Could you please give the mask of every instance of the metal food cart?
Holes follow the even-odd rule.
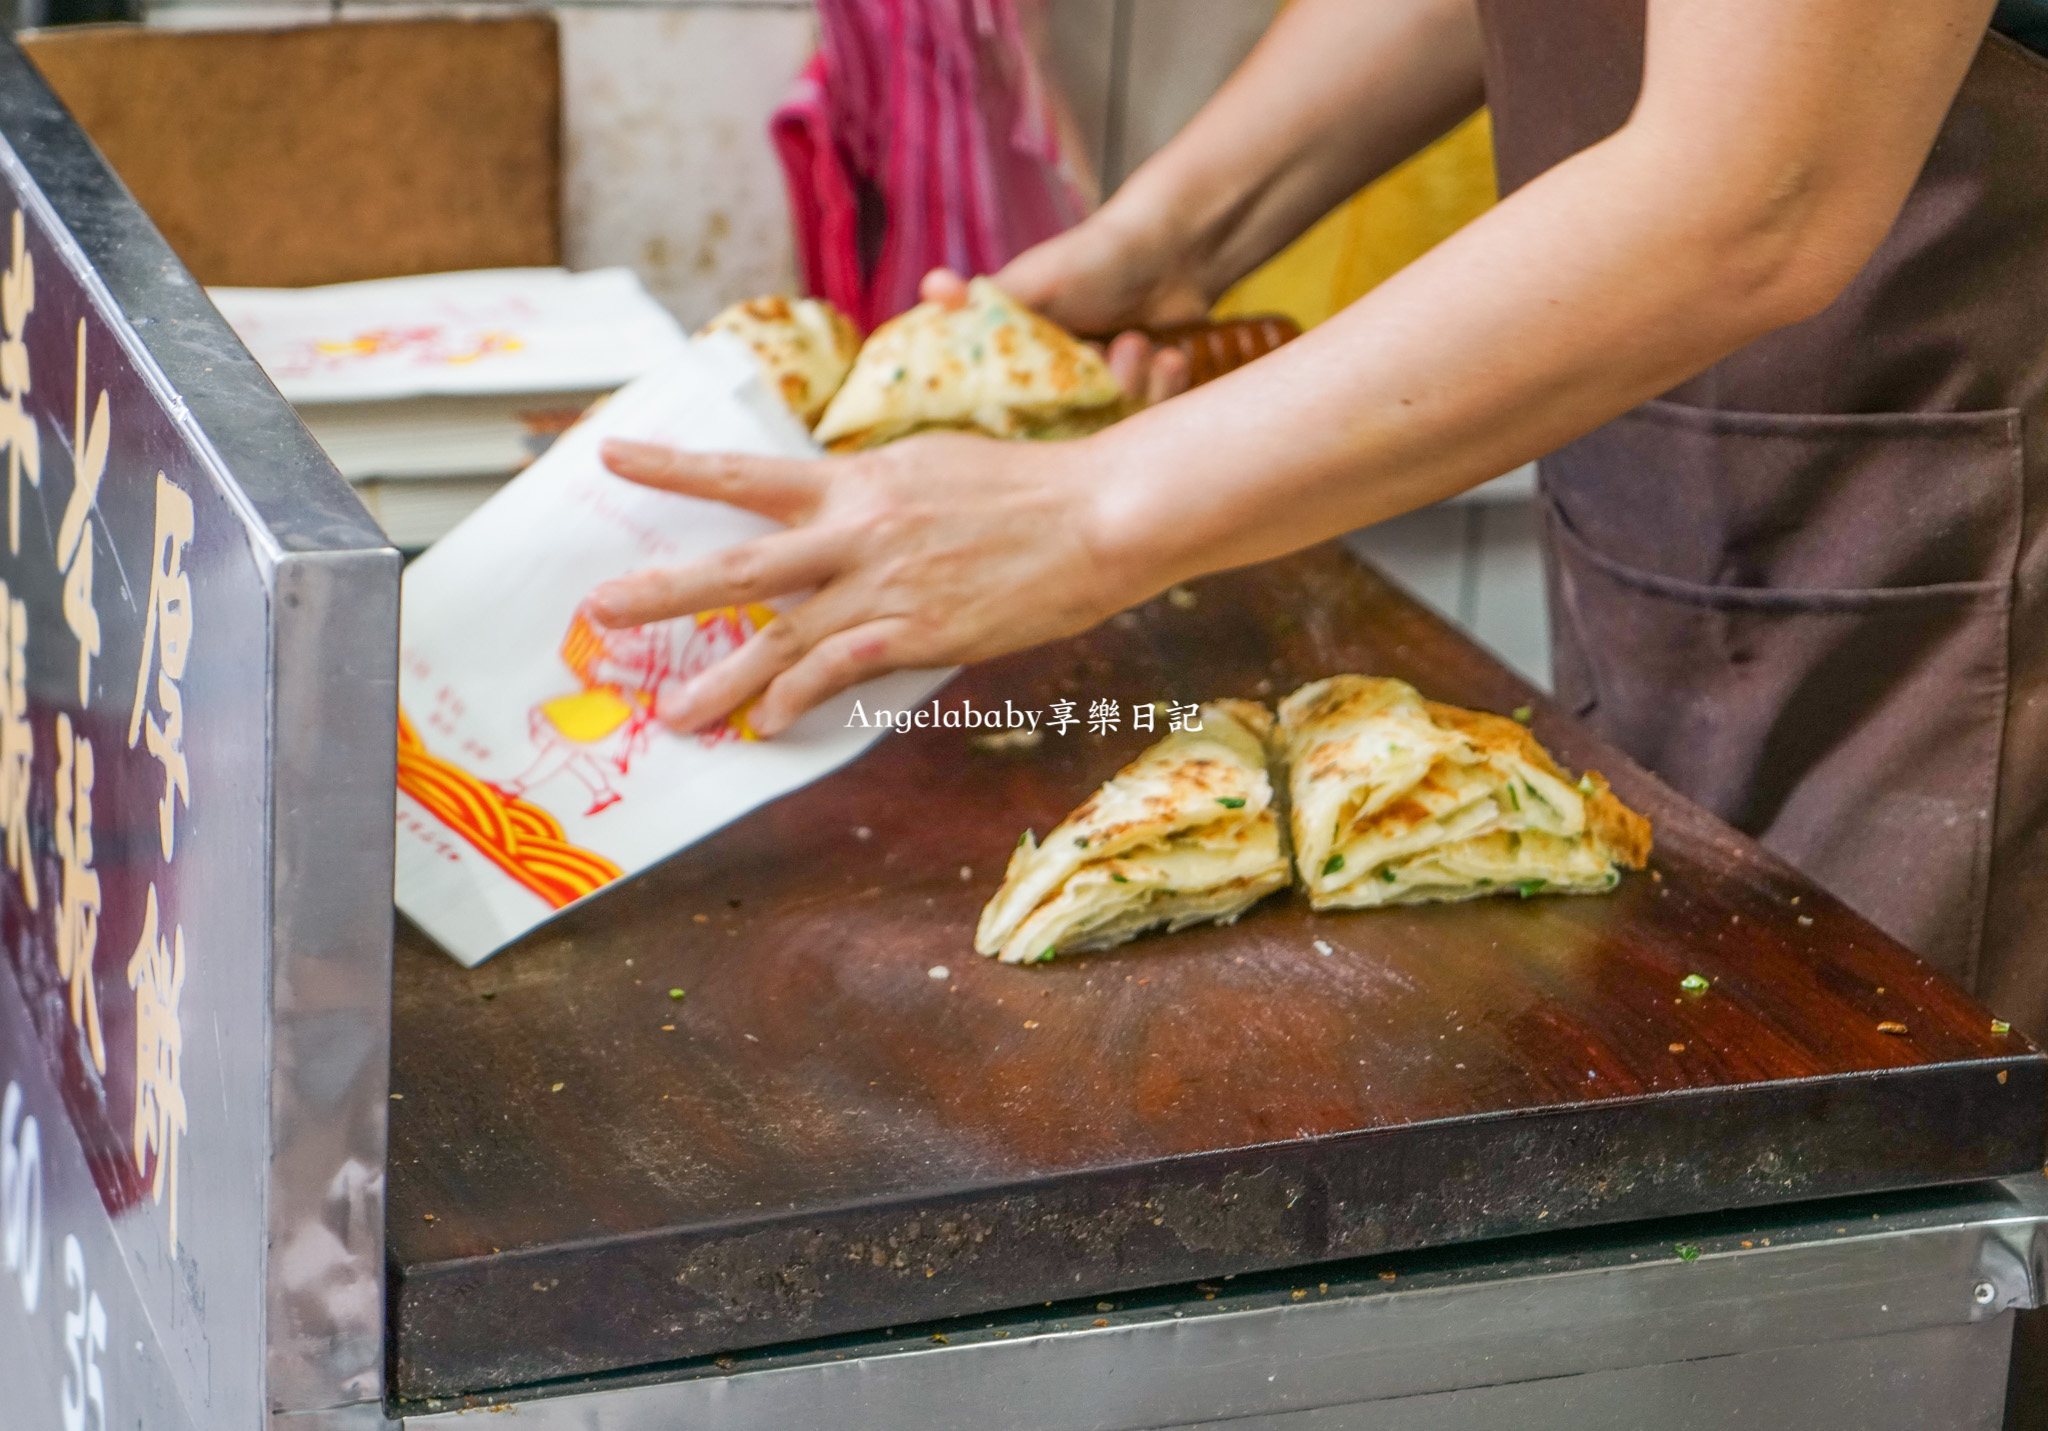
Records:
[[[1265,1428],[1312,1431],[1488,1426],[1962,1428],[2001,1425],[2014,1312],[2043,1304],[2042,1054],[1850,912],[1605,750],[1476,648],[1335,549],[1216,579],[1076,639],[969,672],[968,692],[1271,692],[1310,672],[1371,666],[1497,710],[1530,703],[1543,738],[1574,766],[1598,761],[1659,823],[1658,865],[1615,897],[1327,918],[1279,905],[1180,942],[1024,972],[975,960],[963,936],[1017,825],[1056,817],[1137,739],[997,753],[922,731],[759,813],[468,973],[391,920],[398,558],[96,153],[12,44],[0,51],[0,450],[10,518],[0,597],[0,1355],[10,1428],[429,1427],[490,1413],[557,1428]]]

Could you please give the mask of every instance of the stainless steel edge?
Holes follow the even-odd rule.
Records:
[[[1930,1328],[1814,1345],[1796,1345],[1694,1361],[1673,1362],[1228,1421],[1228,1431],[1472,1431],[1476,1428],[1511,1428],[1515,1431],[1872,1431],[1999,1431],[2004,1422],[2005,1382],[2011,1347],[2011,1327],[1992,1324]],[[1205,1431],[1216,1422],[1160,1431]]]
[[[387,1418],[381,1405],[372,1403],[322,1410],[272,1413],[271,1421],[272,1431],[401,1431],[400,1424]]]
[[[547,1431],[650,1431],[716,1426],[721,1431],[1147,1431],[1256,1417],[1323,1428],[1312,1412],[1567,1378],[1619,1376],[1633,1369],[1827,1346],[1949,1345],[1919,1334],[1952,1327],[1982,1332],[1968,1343],[1988,1356],[2002,1343],[2012,1309],[2037,1305],[2039,1283],[2016,1250],[2048,1243],[2048,1181],[2036,1175],[1931,1204],[1822,1204],[1704,1234],[1673,1228],[1631,1228],[1548,1252],[1539,1238],[1405,1261],[1391,1282],[1370,1268],[1274,1274],[1208,1298],[1119,1306],[1092,1316],[1086,1307],[971,1321],[944,1330],[745,1357],[728,1368],[698,1363],[658,1376],[543,1390],[498,1404],[407,1408],[407,1431],[435,1431],[483,1409]],[[1348,1412],[1329,1426],[1379,1424]]]
[[[385,1159],[389,1062],[399,557],[385,551],[287,555],[277,565],[274,592],[273,856],[270,1194],[268,1211],[267,1342],[269,1405],[286,1412],[380,1402],[383,1395]]]
[[[264,1038],[271,1072],[268,1168],[265,1222],[248,1233],[266,1240],[265,1327],[249,1355],[262,1357],[272,1413],[331,1412],[348,1424],[382,1425],[384,1154],[388,1045],[399,559],[338,473],[128,192],[12,41],[0,35],[0,128],[69,236],[118,304],[160,390],[194,442],[228,474],[271,581],[272,728],[247,737],[271,742],[270,1008]]]

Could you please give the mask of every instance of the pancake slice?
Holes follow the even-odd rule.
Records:
[[[734,304],[711,318],[697,334],[728,333],[751,349],[762,362],[767,383],[807,426],[815,425],[853,366],[861,342],[853,323],[833,305],[823,300],[765,296]]]
[[[815,437],[834,451],[861,450],[927,429],[972,429],[1000,438],[1069,437],[1096,430],[1122,416],[1124,394],[1100,354],[1056,325],[1024,308],[985,277],[969,281],[965,304],[956,308],[926,301],[876,328],[862,347],[850,373],[815,428]]]
[[[1287,767],[1297,865],[1314,909],[1349,908],[1475,898],[1491,894],[1598,893],[1617,885],[1621,867],[1642,868],[1651,848],[1650,824],[1619,801],[1595,772],[1573,783],[1525,727],[1504,717],[1426,701],[1409,684],[1388,678],[1342,675],[1306,685],[1281,702],[1276,743]]]
[[[1262,897],[1289,884],[1291,873],[1269,777],[1266,747],[1273,717],[1257,703],[1225,700],[1201,707],[1201,729],[1170,733],[1114,776],[1039,843],[1027,831],[1010,859],[1004,883],[983,911],[976,937],[976,950],[1011,963],[1038,962],[1062,953],[1108,948],[1160,925],[1173,930],[1204,921],[1230,923]]]

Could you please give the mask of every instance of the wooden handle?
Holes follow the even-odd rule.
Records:
[[[1149,330],[1148,334],[1159,347],[1179,349],[1188,359],[1191,387],[1208,382],[1273,351],[1301,334],[1296,322],[1282,315],[1258,315],[1220,321],[1203,321]]]

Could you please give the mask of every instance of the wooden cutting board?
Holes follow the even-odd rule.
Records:
[[[940,707],[1119,703],[1119,733],[1047,735],[1032,749],[990,750],[957,728],[888,736],[864,758],[592,901],[472,973],[402,927],[396,968],[389,1212],[395,1393],[445,1395],[1140,1286],[1533,1231],[2001,1175],[2040,1165],[2048,1060],[1891,940],[1573,725],[1484,652],[1334,546],[1197,584],[1074,639],[971,669],[937,697]],[[1657,825],[1654,866],[1613,893],[1315,916],[1297,894],[1277,895],[1231,928],[1206,927],[1039,967],[1003,967],[972,952],[972,927],[1022,829],[1044,831],[1154,737],[1129,729],[1133,703],[1284,695],[1302,681],[1345,670],[1401,675],[1435,698],[1502,711],[1532,705],[1536,732],[1571,769],[1598,768]]]

